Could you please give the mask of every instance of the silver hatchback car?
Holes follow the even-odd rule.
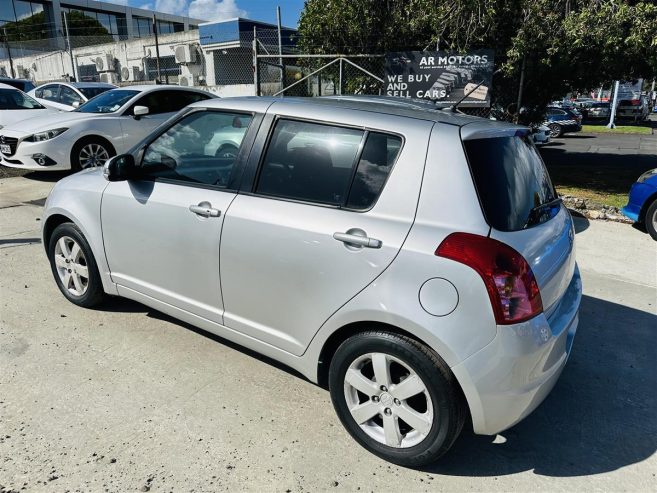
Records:
[[[127,297],[280,361],[330,390],[335,410],[349,433],[368,450],[396,464],[418,466],[434,461],[449,449],[468,420],[477,434],[495,434],[514,425],[534,410],[553,388],[567,360],[578,323],[581,283],[575,260],[573,220],[557,196],[527,128],[432,109],[424,104],[387,99],[329,98],[311,99],[235,98],[199,102],[188,107],[126,154],[111,158],[102,169],[84,170],[57,183],[45,206],[43,239],[57,285],[69,301],[88,308],[110,295]]]

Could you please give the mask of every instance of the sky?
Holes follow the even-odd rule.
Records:
[[[281,6],[282,25],[289,27],[297,27],[299,16],[304,4],[304,0],[162,0],[103,0],[107,2],[125,5],[181,15],[186,15],[207,21],[227,19],[237,17],[245,17],[256,20],[272,23],[276,23],[276,6]]]

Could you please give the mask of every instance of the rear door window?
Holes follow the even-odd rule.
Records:
[[[529,135],[520,136],[473,139],[464,141],[465,149],[484,214],[489,224],[495,229],[501,231],[518,231],[546,221],[555,215],[561,205],[554,203],[557,195],[544,164]],[[555,204],[550,207],[542,207],[547,204]]]
[[[339,206],[345,202],[352,178],[354,166],[364,134],[363,130],[339,127],[314,123],[286,120],[278,120],[262,165],[255,193],[285,198]]]
[[[401,137],[370,131],[323,124],[282,119],[277,122],[262,164],[255,190],[258,194],[348,208],[358,210],[368,210],[374,203],[380,194],[403,143]]]

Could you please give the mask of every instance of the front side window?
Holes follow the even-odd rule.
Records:
[[[78,94],[72,89],[66,86],[61,86],[60,90],[59,101],[61,103],[70,106],[75,102],[81,103],[83,101]]]
[[[363,130],[345,128],[313,123],[285,120],[279,120],[276,125],[262,165],[255,192],[265,195],[332,205],[344,205],[352,178],[354,165],[364,134]]]
[[[156,179],[160,178],[223,187],[227,187],[244,137],[252,120],[252,116],[243,114],[211,111],[202,111],[188,115],[156,139],[146,148],[142,164],[142,175],[146,178]]]
[[[59,90],[59,85],[48,85],[40,89],[42,95],[37,94],[37,96],[49,101],[57,102],[58,98]]]

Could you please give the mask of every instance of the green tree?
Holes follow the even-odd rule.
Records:
[[[434,49],[439,38],[441,49],[463,51],[478,48],[492,48],[496,50],[497,64],[503,70],[494,80],[494,95],[499,105],[508,106],[516,102],[521,68],[525,61],[524,105],[538,108],[569,91],[582,91],[616,79],[653,78],[657,72],[657,6],[654,1],[610,0],[307,0],[299,24],[301,49],[311,53],[383,53],[391,51]]]

